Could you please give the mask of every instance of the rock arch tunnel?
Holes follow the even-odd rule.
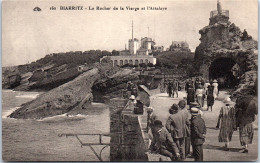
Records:
[[[209,68],[209,79],[212,80],[217,79],[219,82],[219,88],[221,89],[225,89],[234,88],[239,82],[238,75],[239,77],[239,66],[232,58],[220,57],[221,58],[216,58],[211,64]]]

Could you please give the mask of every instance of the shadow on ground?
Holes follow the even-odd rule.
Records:
[[[210,149],[217,150],[225,151],[225,148],[226,147],[220,146],[218,146],[207,144],[203,146],[205,150],[206,149]],[[228,149],[230,150],[225,152],[238,152],[242,149],[240,148],[230,148]]]

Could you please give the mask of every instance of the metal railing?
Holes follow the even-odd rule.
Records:
[[[216,16],[219,15],[223,15],[229,17],[229,10],[222,10],[220,14],[219,14],[217,10],[212,11],[210,12],[210,16],[211,18]]]

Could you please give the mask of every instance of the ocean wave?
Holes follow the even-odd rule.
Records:
[[[8,109],[10,110],[2,111],[2,118],[8,118],[9,115],[21,107],[15,107],[13,108]]]
[[[64,114],[58,115],[50,117],[47,117],[42,119],[36,120],[39,121],[50,122],[54,122],[66,120],[80,120],[85,119],[88,115],[79,114],[75,115],[69,115],[66,113]]]

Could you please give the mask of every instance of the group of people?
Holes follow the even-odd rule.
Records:
[[[148,116],[149,122],[148,124],[149,128],[148,133],[152,136],[150,136],[152,140],[151,144],[149,148],[151,152],[156,152],[162,155],[168,156],[174,161],[183,161],[190,153],[190,145],[192,145],[193,156],[195,159],[195,161],[203,161],[203,144],[205,140],[206,128],[204,120],[201,117],[198,107],[192,105],[188,108],[186,104],[185,100],[180,100],[178,104],[174,104],[170,107],[169,111],[170,115],[166,121],[165,127],[163,126],[162,121],[158,119],[158,116],[154,115],[152,107],[148,108]]]
[[[224,100],[225,106],[221,107],[216,128],[220,128],[220,130],[218,138],[219,142],[223,142],[225,143],[224,150],[228,151],[230,149],[229,146],[229,142],[231,141],[234,130],[238,130],[236,129],[239,128],[239,132],[240,142],[241,146],[243,146],[243,153],[248,153],[248,145],[253,143],[252,142],[254,133],[253,123],[255,120],[255,116],[257,113],[258,106],[257,105],[257,101],[252,102],[252,106],[246,105],[248,106],[239,105],[239,101],[234,105],[229,97]],[[251,109],[248,107],[252,107],[252,108],[257,111],[247,111]]]
[[[177,98],[178,96],[178,92],[180,89],[179,81],[176,79],[164,79],[166,80],[162,80],[160,84],[160,92],[162,93],[166,91],[169,97],[173,97],[174,99],[175,94]]]
[[[185,89],[187,93],[187,103],[189,106],[191,102],[197,102],[200,106],[201,108],[204,107],[204,102],[206,97],[207,103],[207,110],[209,110],[209,108],[212,112],[212,108],[214,104],[214,102],[218,95],[219,94],[218,83],[216,79],[212,80],[206,80],[206,82],[204,82],[204,80],[197,78],[196,78],[195,82],[190,79],[186,82]]]
[[[195,102],[191,102],[187,106],[185,100],[180,100],[177,104],[173,104],[169,109],[170,115],[166,121],[165,128],[160,119],[153,113],[153,108],[149,107],[147,111],[148,113],[148,133],[152,141],[151,142],[149,149],[151,152],[155,152],[169,157],[174,161],[183,161],[187,156],[194,157],[195,161],[203,161],[203,143],[205,142],[206,130],[206,126],[205,122],[202,117],[203,113],[200,109],[201,107],[199,103]],[[243,153],[248,153],[248,145],[252,143],[254,132],[253,122],[255,121],[255,116],[257,113],[258,106],[257,105],[257,99],[255,99],[248,105],[244,105],[239,103],[239,99],[238,98],[235,105],[228,96],[224,100],[224,106],[220,110],[217,122],[216,128],[220,129],[218,137],[218,141],[221,143],[225,143],[223,150],[228,151],[229,149],[229,142],[231,141],[233,133],[235,130],[239,129],[239,133],[240,143],[243,148]],[[192,147],[192,153],[191,155],[190,144]],[[251,106],[251,110],[247,109]]]

